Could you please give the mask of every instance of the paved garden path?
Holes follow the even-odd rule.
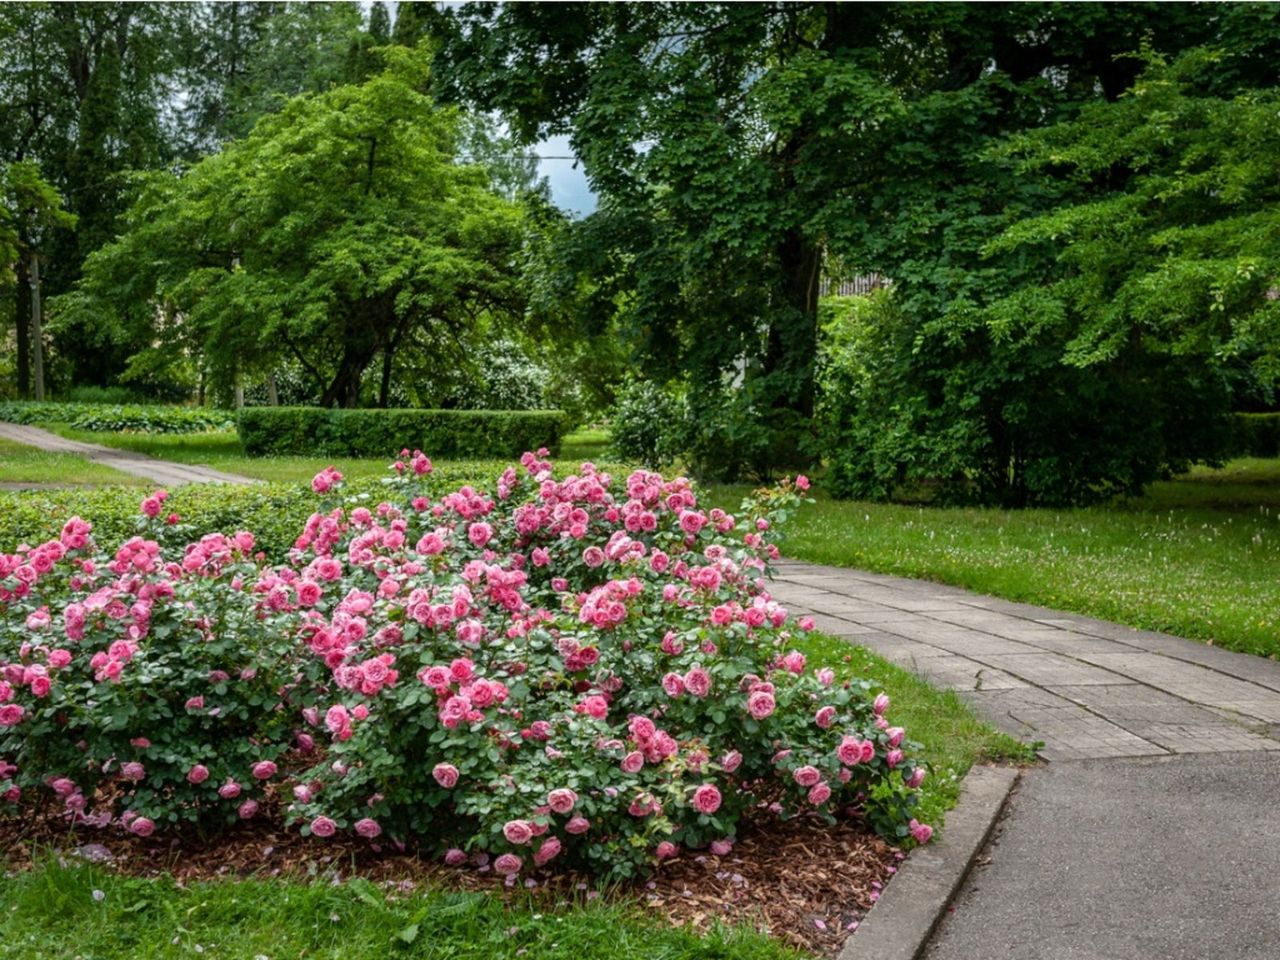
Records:
[[[1280,880],[1280,663],[1174,637],[924,582],[788,561],[782,564],[772,592],[795,613],[811,613],[822,630],[860,644],[962,696],[997,726],[1028,741],[1041,741],[1047,765],[1026,772],[990,845],[923,954],[929,960],[1273,960],[1280,955]]]
[[[51,452],[71,453],[131,475],[141,477],[162,486],[174,486],[190,483],[216,483],[249,484],[259,482],[250,478],[198,465],[183,464],[157,459],[135,452],[67,439],[37,427],[0,422],[0,437]],[[32,485],[38,489],[58,482],[58,477],[49,477],[47,483]]]

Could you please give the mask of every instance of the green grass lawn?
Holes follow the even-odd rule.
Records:
[[[1017,511],[842,502],[823,498],[798,513],[782,548],[787,555],[812,561],[940,581],[987,593],[1198,639],[1232,649],[1275,657],[1280,653],[1280,460],[1237,460],[1220,470],[1198,469],[1175,481],[1156,484],[1143,498],[1087,509]],[[719,500],[732,502],[745,488],[720,488]]]
[[[0,885],[0,957],[10,960],[147,960],[200,957],[234,960],[381,960],[392,957],[438,960],[606,960],[781,960],[801,955],[746,929],[718,931],[705,938],[661,924],[634,905],[596,901],[559,905],[515,895],[511,907],[489,894],[418,891],[390,897],[387,890],[360,879],[339,883],[272,880],[225,880],[177,885],[171,880],[122,877],[91,866],[63,866],[53,863],[6,878]]]
[[[46,452],[34,447],[0,438],[0,482],[11,483],[106,484],[140,484],[144,481],[106,466],[97,464],[75,454]]]
[[[258,458],[246,456],[234,431],[182,434],[106,433],[77,430],[63,424],[41,424],[44,428],[68,438],[128,450],[181,463],[206,465],[221,470],[271,482],[307,482],[320,470],[332,464],[349,478],[387,476],[387,468],[394,458],[276,457]],[[599,429],[586,428],[570,434],[564,439],[559,459],[567,461],[599,460],[607,455],[607,433]],[[497,476],[509,461],[443,461],[438,464],[442,477],[468,480],[482,478],[487,481]],[[76,482],[113,482],[80,480],[78,473]]]

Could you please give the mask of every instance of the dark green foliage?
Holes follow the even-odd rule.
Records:
[[[1261,458],[1273,458],[1280,457],[1280,413],[1239,413],[1233,417],[1233,436],[1231,444],[1233,455]]]
[[[545,447],[554,453],[566,428],[564,415],[559,411],[402,410],[348,410],[300,407],[246,408],[239,413],[237,428],[246,453],[250,456],[289,455],[317,455],[394,458],[402,449],[420,450],[432,457],[516,458],[524,452]]]
[[[0,421],[27,424],[50,423],[65,423],[77,429],[102,432],[128,431],[132,432],[178,434],[230,428],[235,419],[229,411],[206,408],[133,404],[117,405],[89,402],[0,402]]]
[[[823,360],[823,410],[829,489],[838,496],[878,499],[927,492],[946,501],[994,503],[1009,506],[1081,504],[1139,492],[1150,482],[1181,471],[1197,461],[1218,462],[1229,453],[1228,392],[1224,378],[1194,362],[1134,353],[1114,362],[1077,366],[1061,361],[1071,333],[1063,324],[1039,326],[1031,336],[1002,336],[971,317],[947,327],[911,324],[891,293],[884,293],[832,308]]]

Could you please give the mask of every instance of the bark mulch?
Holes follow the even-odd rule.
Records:
[[[832,827],[816,817],[799,817],[786,821],[765,817],[741,825],[738,842],[726,857],[692,850],[663,863],[651,877],[607,889],[603,896],[637,901],[647,912],[670,923],[705,930],[717,923],[749,925],[815,955],[833,957],[878,897],[904,855],[854,820],[842,820]],[[0,823],[0,848],[10,869],[23,869],[54,855],[65,861],[86,860],[125,874],[147,876],[171,875],[179,886],[195,881],[237,877],[311,879],[337,883],[358,875],[400,896],[418,888],[486,891],[505,897],[543,896],[556,905],[602,895],[589,878],[566,872],[542,874],[515,884],[493,874],[486,864],[454,869],[395,847],[352,838],[315,841],[265,819],[239,825],[209,840],[191,836],[139,839],[114,830],[70,829],[55,817]]]

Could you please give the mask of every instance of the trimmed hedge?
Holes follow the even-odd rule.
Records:
[[[1273,458],[1280,457],[1280,413],[1239,413],[1234,415],[1234,434],[1232,446],[1232,455],[1262,458]]]
[[[24,424],[55,422],[67,424],[76,429],[101,432],[118,432],[125,431],[154,434],[177,434],[229,429],[235,423],[231,411],[208,408],[149,404],[113,404],[66,402],[11,401],[0,403],[0,421]]]
[[[554,455],[568,423],[562,411],[514,411],[382,409],[331,409],[308,407],[254,407],[241,410],[236,426],[245,451],[248,456],[284,455],[374,457],[393,456],[403,449],[420,450],[432,457],[507,458],[544,447]]]

